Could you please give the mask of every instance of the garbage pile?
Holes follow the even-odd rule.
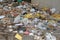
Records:
[[[17,6],[17,3],[14,3],[9,4],[4,6],[5,5],[1,5],[0,8],[0,24],[2,29],[0,30],[1,32],[3,29],[3,32],[10,32],[22,34],[27,35],[34,36],[34,39],[37,40],[56,40],[56,37],[51,35],[51,31],[52,32],[58,29],[59,29],[60,25],[60,16],[59,12],[56,12],[58,11],[54,8],[49,8],[45,7],[40,9],[38,9],[34,6],[37,6],[39,4],[35,5],[32,4],[28,3],[27,3],[23,1],[24,2],[20,3],[21,4]],[[14,6],[13,4],[14,4],[16,5]],[[46,32],[44,31],[47,30]],[[1,6],[2,6],[2,7],[1,8]],[[3,27],[4,28],[2,28],[2,27]]]

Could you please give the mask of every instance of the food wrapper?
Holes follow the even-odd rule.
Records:
[[[32,18],[33,17],[32,14],[27,14],[23,17],[28,18]]]
[[[22,36],[17,33],[15,36],[15,38],[19,39],[17,40],[22,40]]]
[[[36,12],[35,17],[40,17],[40,15],[41,14],[37,13]]]
[[[60,14],[53,14],[52,17],[56,19],[56,20],[60,20]]]
[[[28,18],[39,18],[40,16],[44,17],[40,14],[38,13],[34,14],[28,14],[23,17]]]
[[[42,10],[45,11],[49,10],[49,8],[47,7],[43,7]]]
[[[41,17],[42,19],[46,17],[45,15],[41,15]]]
[[[5,18],[1,19],[3,23],[10,23],[10,19],[8,18]]]

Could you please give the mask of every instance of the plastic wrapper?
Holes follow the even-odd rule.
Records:
[[[37,24],[39,21],[40,20],[36,18],[32,21]]]
[[[1,19],[1,20],[3,24],[10,23],[10,19],[8,18],[5,18]]]
[[[44,7],[40,10],[46,11],[50,9],[48,7]]]
[[[37,40],[46,40],[41,38],[43,37],[35,35],[34,35],[34,39]]]
[[[33,17],[32,14],[28,14],[23,17],[27,18],[32,18]]]
[[[53,14],[52,17],[56,20],[58,20],[56,21],[60,20],[60,14]]]
[[[56,27],[57,26],[57,22],[53,20],[50,20],[48,23],[48,25],[51,25]]]
[[[15,8],[19,8],[19,9],[23,7],[22,5],[18,6]]]

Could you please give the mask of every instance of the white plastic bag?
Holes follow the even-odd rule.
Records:
[[[51,33],[46,33],[45,37],[46,35],[46,40],[56,40],[56,37],[50,34]]]
[[[53,13],[55,13],[56,9],[54,8],[53,8],[49,10]]]
[[[19,15],[14,19],[14,23],[16,23],[20,22],[20,15]]]
[[[33,9],[30,9],[30,12],[35,12],[35,9],[31,8]]]
[[[0,2],[3,2],[3,0],[0,0]]]
[[[25,24],[23,25],[27,25],[28,24],[28,20],[29,19],[25,18],[21,21]]]
[[[5,17],[4,15],[1,15],[0,18],[1,19]]]
[[[19,8],[19,9],[23,7],[22,5],[18,6],[15,8]]]
[[[39,22],[37,26],[38,28],[43,29],[45,30],[46,28],[42,22]]]

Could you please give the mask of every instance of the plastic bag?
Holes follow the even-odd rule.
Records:
[[[3,2],[3,0],[0,0],[0,2]]]
[[[1,15],[0,18],[1,19],[5,17],[4,15]]]
[[[57,9],[53,8],[49,10],[53,13],[57,12],[56,11],[56,10]]]
[[[56,40],[56,37],[50,34],[51,33],[46,33],[46,40]]]
[[[28,20],[29,19],[25,18],[21,21],[25,24],[23,25],[27,25],[28,24]]]
[[[16,23],[20,22],[20,15],[19,15],[14,19],[14,23]]]
[[[42,22],[39,22],[37,26],[38,28],[42,29],[46,29],[46,28]]]
[[[30,9],[30,12],[35,12],[35,9],[31,8],[33,9]]]

